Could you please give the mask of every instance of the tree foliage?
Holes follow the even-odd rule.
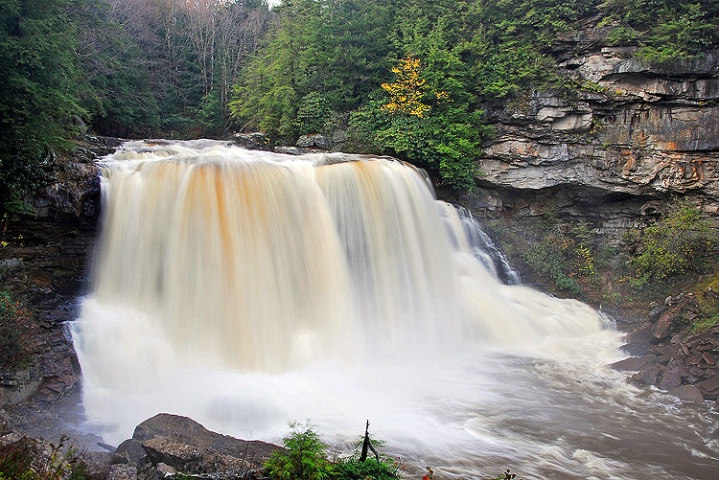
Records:
[[[264,465],[264,470],[271,480],[396,480],[401,478],[398,462],[378,455],[377,458],[363,458],[355,452],[351,456],[332,461],[328,458],[327,447],[321,440],[318,433],[308,425],[302,425],[291,423],[292,432],[283,440],[284,450],[276,451]]]
[[[31,352],[29,346],[30,316],[19,302],[13,299],[11,295],[5,291],[0,291],[0,367],[7,368],[16,368],[27,361]]]
[[[629,263],[634,275],[633,284],[642,287],[657,281],[662,281],[691,270],[701,270],[704,259],[711,258],[719,245],[716,238],[716,234],[702,215],[700,210],[693,205],[681,202],[656,222],[640,230],[629,231],[626,239],[633,251]]]
[[[599,5],[605,17],[602,23],[614,26],[608,39],[616,43],[629,43],[640,46],[639,56],[649,62],[660,63],[688,58],[719,42],[719,3],[713,0],[606,0]]]
[[[283,440],[284,450],[277,450],[265,464],[265,470],[271,479],[276,480],[323,480],[331,478],[332,466],[327,457],[325,444],[321,442],[319,435],[309,426],[305,425],[292,424],[292,433]]]
[[[396,82],[392,83],[384,83],[380,86],[390,97],[390,101],[381,108],[391,113],[401,113],[423,118],[432,107],[423,102],[426,95],[426,80],[421,77],[421,62],[419,58],[408,58],[400,59],[399,65],[391,69],[396,76]],[[445,92],[437,92],[436,95],[442,98],[446,97]]]
[[[261,130],[278,142],[291,142],[301,135],[350,126],[353,144],[358,148],[395,154],[430,170],[449,185],[469,189],[477,173],[474,165],[482,140],[492,133],[484,126],[483,107],[495,101],[515,100],[534,90],[576,87],[558,74],[552,52],[557,40],[589,25],[606,28],[609,43],[637,45],[640,58],[650,63],[683,60],[719,43],[719,1],[704,0],[284,0],[273,9],[263,0],[6,0],[0,3],[0,85],[3,95],[0,99],[0,183],[4,208],[20,203],[26,192],[44,181],[54,151],[72,138],[81,117],[99,134],[129,137],[167,136],[172,137],[222,136],[231,129]]]
[[[0,201],[6,210],[21,206],[28,189],[44,183],[46,176],[45,168],[51,160],[51,151],[63,147],[75,128],[73,118],[85,114],[72,92],[78,76],[74,52],[76,33],[68,13],[70,0],[8,0],[0,3],[0,49],[3,53],[0,62],[0,164]]]
[[[365,102],[369,93],[377,87],[376,79],[380,77],[388,61],[389,48],[386,29],[390,22],[390,2],[376,0],[364,2],[332,0],[298,0],[284,3],[276,9],[277,19],[265,45],[242,72],[240,80],[235,86],[233,99],[230,104],[231,113],[241,127],[248,129],[260,129],[274,138],[292,138],[313,128],[320,128],[336,113],[349,112]],[[307,116],[308,108],[316,107],[312,117]],[[311,117],[311,127],[307,124]]]

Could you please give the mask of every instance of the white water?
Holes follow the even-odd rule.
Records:
[[[432,465],[438,478],[487,478],[510,468],[526,478],[708,478],[719,463],[718,442],[709,440],[717,416],[706,408],[683,409],[660,395],[641,394],[607,365],[622,358],[621,337],[601,315],[579,302],[552,298],[525,287],[503,285],[472,250],[477,245],[465,235],[466,223],[454,208],[435,200],[425,178],[412,168],[390,159],[330,155],[288,156],[242,150],[215,142],[132,142],[107,160],[102,179],[104,213],[93,292],[85,301],[73,333],[84,376],[84,404],[89,426],[114,445],[131,436],[134,426],[161,411],[187,415],[211,429],[239,437],[278,442],[293,421],[310,421],[325,440],[338,448],[357,439],[369,418],[374,435],[386,441],[385,453],[401,455],[410,470]]]

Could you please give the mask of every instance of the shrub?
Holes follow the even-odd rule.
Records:
[[[600,253],[594,246],[596,234],[592,226],[586,222],[570,222],[561,219],[557,210],[550,208],[543,213],[535,229],[535,242],[523,253],[522,258],[532,270],[541,278],[552,280],[555,288],[573,296],[584,296],[600,286]],[[588,286],[592,286],[587,293],[583,290]]]
[[[338,480],[364,480],[368,479],[377,480],[396,480],[401,478],[400,468],[398,463],[391,461],[391,459],[381,459],[368,458],[364,461],[360,461],[360,457],[356,454],[347,458],[339,460],[336,466],[336,474],[335,478]]]
[[[27,361],[30,355],[30,351],[28,346],[30,323],[30,318],[28,314],[22,307],[19,302],[15,301],[7,291],[0,291],[0,366],[9,367],[13,367],[21,365]]]
[[[85,463],[73,448],[66,446],[66,438],[61,439],[58,445],[47,444],[29,437],[19,437],[0,443],[0,480],[85,480],[91,478],[86,472],[87,468]],[[0,431],[0,437],[4,433]]]
[[[349,457],[340,459],[334,463],[329,460],[327,454],[327,446],[321,442],[318,434],[306,425],[291,424],[292,433],[282,441],[286,450],[276,451],[264,465],[265,473],[273,480],[373,480],[397,480],[401,479],[400,466],[394,459],[382,457],[371,447],[377,458],[366,458],[366,452],[362,454],[355,453]],[[364,442],[369,442],[369,434],[365,432]],[[382,442],[371,441],[376,445]]]
[[[265,464],[265,470],[269,477],[276,480],[321,480],[331,478],[332,466],[327,457],[325,444],[320,441],[319,435],[308,426],[294,423],[290,426],[293,430],[291,434],[283,440],[284,450],[276,451]]]
[[[514,480],[517,478],[516,474],[511,473],[509,469],[507,469],[504,473],[490,480]]]
[[[633,274],[634,284],[641,287],[658,280],[664,280],[691,270],[701,270],[701,259],[713,255],[717,247],[717,238],[712,233],[708,223],[702,216],[700,211],[696,206],[686,203],[681,203],[655,223],[643,229],[630,231],[625,238],[631,249],[633,254],[629,261]]]

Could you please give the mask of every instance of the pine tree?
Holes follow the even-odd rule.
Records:
[[[71,0],[6,0],[0,4],[0,49],[3,53],[0,62],[0,197],[1,209],[10,210],[20,208],[27,192],[44,181],[46,164],[52,150],[60,148],[73,133],[74,117],[83,114],[75,95],[77,76],[74,53],[76,33],[67,11],[72,5]]]

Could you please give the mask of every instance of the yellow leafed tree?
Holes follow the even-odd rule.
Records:
[[[390,102],[382,107],[384,109],[391,112],[400,112],[422,118],[432,107],[422,102],[426,94],[426,81],[420,77],[422,68],[420,59],[408,57],[400,60],[399,65],[391,70],[396,76],[396,83],[384,83],[380,86],[390,95]]]

